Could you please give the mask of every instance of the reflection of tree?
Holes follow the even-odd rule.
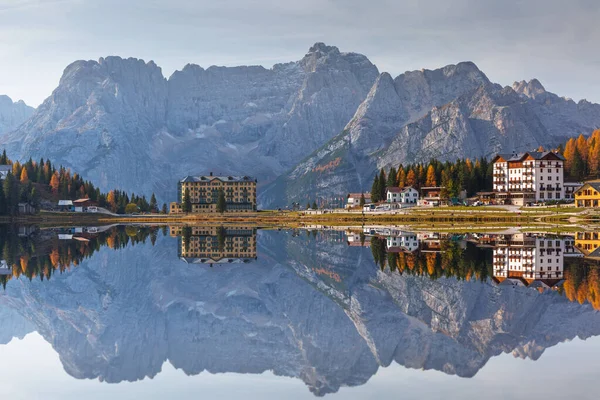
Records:
[[[227,235],[226,230],[223,226],[221,226],[217,228],[217,232],[216,233],[218,245],[218,250],[219,252],[223,252],[225,248],[226,238]]]
[[[563,290],[566,297],[571,301],[576,301],[582,304],[587,301],[597,310],[600,310],[600,268],[597,264],[588,262],[580,259],[575,259],[568,263],[565,269]]]
[[[182,237],[186,253],[187,252],[188,252],[190,247],[190,243],[192,234],[192,228],[189,226],[184,226],[182,229]]]
[[[443,277],[453,277],[463,280],[469,280],[476,279],[484,281],[492,274],[491,256],[485,255],[491,250],[479,248],[471,244],[467,244],[465,248],[460,242],[452,241],[442,241],[439,253],[419,250],[412,252],[405,251],[397,252],[387,252],[386,239],[374,237],[371,241],[371,249],[374,261],[383,271],[387,267],[391,273],[396,271],[401,274],[405,274],[430,277],[432,279],[437,279]]]
[[[133,230],[122,227],[117,227],[101,233],[85,236],[86,241],[70,240],[58,240],[57,235],[51,231],[45,231],[37,232],[30,236],[18,237],[16,227],[5,225],[0,227],[0,247],[2,251],[2,257],[12,269],[12,274],[0,276],[0,283],[5,287],[9,279],[25,276],[31,280],[38,277],[42,280],[49,279],[57,271],[61,273],[73,266],[77,266],[85,259],[89,258],[102,247],[107,246],[112,249],[120,249],[138,243],[145,243],[148,236],[156,232],[157,228],[144,227]]]

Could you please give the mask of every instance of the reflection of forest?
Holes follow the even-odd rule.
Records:
[[[418,245],[414,248],[395,245],[405,243],[410,236],[406,231],[394,236],[372,235],[367,238],[374,260],[382,270],[404,274],[424,276],[434,279],[445,277],[454,277],[460,280],[481,280],[492,279],[499,284],[517,284],[531,287],[540,291],[551,289],[565,295],[570,301],[589,302],[595,309],[600,310],[600,233],[578,233],[574,236],[549,236],[520,234],[512,235],[451,235],[440,238],[439,234],[419,235]],[[432,241],[426,237],[438,237],[437,241]]]
[[[25,276],[31,280],[37,277],[42,280],[48,280],[57,272],[61,273],[73,266],[77,266],[82,260],[89,258],[103,246],[107,246],[112,249],[118,249],[149,240],[154,244],[157,238],[158,228],[146,227],[121,226],[102,231],[96,228],[83,228],[37,229],[33,227],[22,227],[11,225],[0,225],[0,247],[2,251],[0,281],[4,287],[10,279]],[[168,232],[163,228],[163,235]]]

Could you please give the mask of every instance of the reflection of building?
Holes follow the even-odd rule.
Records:
[[[529,286],[538,280],[541,285],[552,287],[559,283],[564,278],[564,256],[579,256],[574,247],[574,239],[570,237],[555,237],[535,236],[522,233],[511,235],[501,235],[496,241],[496,245],[493,251],[493,276],[498,283],[508,279],[516,279]]]
[[[346,239],[349,246],[354,247],[370,247],[371,240],[371,236],[368,236],[363,233],[364,234],[356,233],[351,231],[347,231],[349,232],[346,232]]]
[[[596,232],[578,232],[575,236],[575,246],[585,257],[589,259],[600,260],[600,233]]]
[[[387,251],[391,253],[409,252],[413,252],[419,249],[419,241],[416,234],[411,232],[400,232],[399,234],[392,236],[387,236]]]
[[[188,263],[213,264],[220,264],[246,262],[250,262],[256,259],[257,255],[256,246],[256,229],[249,227],[228,226],[224,227],[198,226],[193,226],[189,227],[171,227],[171,236],[179,236],[178,249],[178,256],[184,261]]]
[[[550,152],[525,152],[527,153],[499,154],[493,160],[493,188],[496,200],[505,204],[523,205],[532,202],[564,199],[563,172],[564,157],[558,153]]]
[[[256,187],[257,183],[256,179],[246,176],[213,176],[212,173],[208,176],[188,176],[179,181],[178,188],[178,199],[180,203],[171,203],[170,210],[171,213],[181,213],[186,190],[188,191],[191,202],[191,213],[212,213],[217,212],[217,204],[220,191],[224,192],[227,212],[249,212],[256,211]]]
[[[12,268],[10,267],[5,259],[1,259],[3,260],[0,260],[0,275],[12,275]]]

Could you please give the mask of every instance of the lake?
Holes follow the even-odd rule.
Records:
[[[44,227],[0,225],[0,319],[0,371],[5,398],[85,399],[180,398],[312,399],[316,397],[354,399],[386,398],[435,399],[442,397],[476,399],[595,398],[596,368],[600,354],[600,239],[598,233],[586,232],[546,235],[509,230],[501,234],[416,232],[400,227],[365,227],[330,229],[266,230],[245,226],[176,226]]]

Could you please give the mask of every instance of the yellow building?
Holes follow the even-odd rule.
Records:
[[[170,213],[179,213],[183,212],[183,206],[186,190],[189,192],[191,203],[191,213],[213,213],[217,212],[217,203],[220,191],[223,190],[226,201],[226,212],[251,212],[256,211],[256,193],[257,179],[246,176],[213,176],[212,173],[207,176],[188,176],[179,181],[178,186],[178,196],[179,202],[170,203]]]
[[[187,263],[194,264],[222,264],[246,262],[250,262],[256,259],[257,255],[256,242],[256,229],[251,227],[235,226],[220,227],[214,226],[192,226],[188,227],[171,227],[171,236],[175,237],[179,237],[178,248],[178,256]]]
[[[580,188],[574,193],[575,203],[577,207],[600,207],[600,181],[589,181],[584,183],[582,187]]]

